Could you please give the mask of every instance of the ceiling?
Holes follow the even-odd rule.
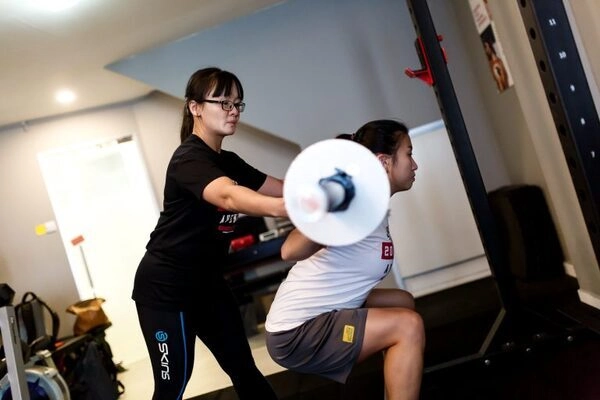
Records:
[[[0,128],[29,122],[38,119],[129,100],[141,97],[152,91],[151,87],[106,69],[108,64],[276,4],[282,0],[80,0],[70,8],[60,11],[47,10],[41,5],[49,0],[0,0],[0,94]],[[78,98],[69,105],[59,104],[54,98],[57,91],[66,88],[73,90]]]

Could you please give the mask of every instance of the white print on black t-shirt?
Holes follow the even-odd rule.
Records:
[[[238,218],[238,214],[226,214],[221,217],[219,224],[220,225],[229,225],[234,224],[237,222]]]
[[[234,231],[234,226],[238,220],[239,216],[239,213],[231,213],[224,209],[219,208],[218,211],[221,215],[217,228],[219,232],[224,233],[229,233]]]

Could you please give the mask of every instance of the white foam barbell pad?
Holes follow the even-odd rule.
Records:
[[[339,246],[352,244],[366,237],[376,229],[387,214],[390,197],[390,185],[385,170],[375,155],[364,146],[346,139],[328,139],[313,144],[304,149],[292,162],[286,173],[284,184],[284,199],[289,218],[302,233],[315,242],[325,245]],[[354,197],[346,210],[331,212],[327,211],[332,193],[327,193],[319,184],[320,179],[330,177],[336,173],[337,168],[351,176],[355,191]]]

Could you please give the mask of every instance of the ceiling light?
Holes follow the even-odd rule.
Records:
[[[63,89],[63,90],[58,91],[55,96],[55,98],[59,103],[63,104],[67,104],[73,102],[76,98],[76,94],[72,91],[67,89]]]

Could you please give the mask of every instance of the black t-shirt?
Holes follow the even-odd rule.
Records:
[[[257,191],[265,181],[266,175],[248,164],[233,152],[223,150],[219,153],[215,152],[196,135],[191,135],[176,149],[167,168],[163,208],[156,226],[146,247],[147,253],[138,267],[134,286],[133,299],[143,304],[163,308],[180,308],[192,299],[193,292],[206,288],[215,274],[221,274],[220,264],[224,258],[239,214],[221,209],[203,200],[202,195],[204,188],[216,178],[227,176],[241,185]]]

